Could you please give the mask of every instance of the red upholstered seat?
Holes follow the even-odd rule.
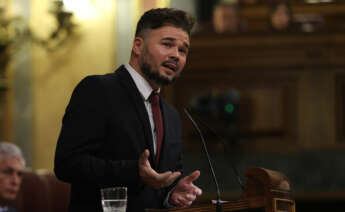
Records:
[[[30,171],[25,171],[23,176],[23,180],[21,188],[16,200],[10,204],[17,208],[21,212],[67,212],[69,201],[70,189],[70,185],[66,183],[60,181],[51,173],[38,173]]]

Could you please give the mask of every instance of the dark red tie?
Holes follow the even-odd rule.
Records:
[[[162,116],[160,108],[159,95],[155,92],[153,91],[150,96],[149,99],[149,100],[151,104],[152,111],[155,127],[155,131],[157,140],[156,147],[156,151],[155,162],[157,166],[159,162],[160,152],[161,148],[163,139],[163,125]]]

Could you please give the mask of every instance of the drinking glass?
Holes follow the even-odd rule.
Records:
[[[103,212],[126,212],[127,198],[127,188],[125,187],[112,187],[108,188],[105,188],[101,189],[101,196],[102,202]]]

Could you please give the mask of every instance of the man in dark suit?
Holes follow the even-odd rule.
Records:
[[[25,166],[25,161],[21,151],[19,147],[14,144],[6,142],[0,142],[0,212],[14,212],[18,211],[14,208],[9,206],[12,201],[16,199],[18,193],[21,185],[22,179],[23,170]]]
[[[180,10],[165,8],[148,10],[141,18],[138,23],[129,63],[120,67],[113,73],[102,75],[88,76],[79,83],[75,89],[65,113],[61,130],[56,149],[54,170],[58,178],[71,184],[71,190],[70,211],[97,212],[102,211],[100,189],[107,187],[124,186],[128,188],[127,212],[142,212],[146,208],[182,207],[189,206],[203,192],[192,183],[201,175],[198,170],[182,178],[182,129],[180,117],[177,112],[158,95],[162,86],[172,83],[181,73],[185,65],[190,44],[190,34],[194,21],[188,14]]]

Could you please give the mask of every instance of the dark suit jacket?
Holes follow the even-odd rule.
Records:
[[[64,116],[61,130],[57,145],[55,157],[55,174],[60,180],[71,183],[71,190],[70,211],[97,212],[102,211],[101,204],[100,188],[118,186],[128,186],[128,195],[127,212],[140,212],[147,208],[162,208],[165,197],[174,184],[168,188],[156,190],[144,185],[138,174],[138,158],[145,149],[149,149],[151,153],[149,159],[152,167],[159,172],[163,172],[169,170],[182,172],[181,121],[177,112],[161,98],[161,105],[164,127],[164,136],[160,159],[159,167],[155,167],[153,156],[153,140],[148,115],[141,95],[127,70],[122,65],[115,73],[100,75],[89,76],[82,80],[74,90]]]

